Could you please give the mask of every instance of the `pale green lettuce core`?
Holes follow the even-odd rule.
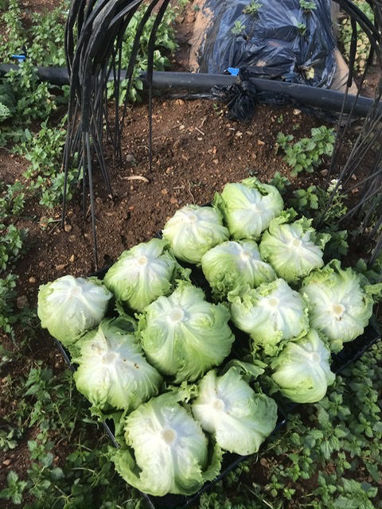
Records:
[[[112,457],[118,472],[129,484],[146,493],[156,496],[163,496],[169,493],[189,495],[195,493],[207,480],[211,480],[217,476],[220,469],[221,456],[217,451],[209,464],[208,451],[208,441],[200,426],[182,406],[178,403],[175,395],[168,393],[152,399],[147,403],[142,405],[126,418],[125,437],[128,448],[120,448]]]
[[[210,249],[216,245],[228,239],[228,231],[223,225],[220,213],[212,207],[202,207],[194,205],[188,205],[178,210],[173,217],[168,220],[163,230],[163,238],[169,242],[174,253],[177,258],[183,261],[196,264],[200,262],[203,255]]]
[[[97,409],[103,409],[109,405],[117,409],[124,409],[129,411],[138,407],[141,403],[158,394],[162,378],[155,368],[147,362],[137,338],[133,334],[128,322],[123,318],[103,320],[97,329],[88,333],[78,341],[76,346],[81,352],[75,361],[79,366],[74,375],[77,388],[92,404]]]
[[[263,394],[257,394],[242,377],[239,369],[232,367],[222,376],[217,376],[215,371],[209,371],[199,383],[199,395],[192,405],[192,411],[196,419],[200,422],[203,429],[215,435],[216,441],[222,449],[242,455],[255,454],[264,440],[273,431],[277,420],[277,406],[274,400]]]
[[[231,235],[235,240],[248,239],[252,239],[257,240],[261,234],[269,225],[271,220],[276,217],[282,212],[284,204],[281,196],[277,188],[271,185],[260,183],[256,178],[252,177],[244,180],[240,183],[232,183],[226,184],[221,194],[216,194],[214,200],[214,204],[221,212]]]
[[[62,342],[65,346],[69,346],[76,342],[80,335],[98,325],[105,315],[112,293],[96,278],[92,277],[87,279],[74,277],[70,275],[66,275],[52,282],[40,286],[39,291],[37,312],[43,328],[47,328],[51,335]]]
[[[227,308],[221,304],[215,305],[206,301],[202,290],[184,282],[168,297],[161,297],[147,307],[139,323],[142,345],[148,359],[158,370],[167,375],[174,375],[177,382],[188,380],[194,381],[212,367],[218,365],[229,355],[234,336],[228,324],[230,314]]]
[[[271,367],[275,371],[272,375],[273,380],[279,385],[281,393],[289,399],[298,403],[314,403],[320,401],[326,394],[328,385],[331,385],[335,381],[335,376],[330,369],[329,361],[330,357],[330,351],[325,345],[315,330],[311,329],[308,334],[297,342],[289,342],[285,347],[281,354],[274,360]]]
[[[320,270],[315,271],[304,280],[300,292],[308,304],[311,323],[313,328],[323,333],[330,341],[331,349],[336,352],[342,349],[343,343],[353,340],[363,333],[372,314],[373,298],[369,293],[366,278],[350,268],[342,269],[339,260],[333,260]]]
[[[227,241],[209,250],[202,258],[201,264],[203,272],[213,291],[215,297],[220,298],[225,298],[229,292],[234,290],[243,291],[248,285],[251,289],[263,283],[272,281],[276,278],[276,274],[272,267],[261,259],[257,245],[254,241],[249,240],[245,241]]]
[[[164,240],[154,238],[148,242],[139,244],[129,250],[122,253],[118,260],[108,271],[105,276],[104,281],[105,285],[114,293],[118,300],[125,303],[133,310],[142,311],[149,304],[158,297],[170,293],[175,276],[179,274],[182,270],[176,261],[174,257],[168,250],[168,244]]]
[[[267,355],[275,355],[278,351],[278,344],[283,340],[288,340],[299,336],[309,331],[309,324],[306,305],[299,293],[291,289],[285,281],[280,278],[273,282],[260,285],[257,289],[252,289],[241,295],[229,294],[228,298],[231,303],[231,310],[232,320],[239,329],[249,334],[253,340],[254,348],[261,346]]]
[[[313,270],[323,266],[323,248],[331,236],[327,234],[317,234],[315,230],[311,226],[312,220],[303,218],[290,224],[283,224],[286,219],[282,216],[271,221],[268,231],[264,232],[261,243],[259,247],[262,258],[270,263],[280,277],[284,279],[289,283],[296,283],[300,279],[306,276]]]

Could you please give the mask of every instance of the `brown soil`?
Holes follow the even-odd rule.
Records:
[[[150,173],[148,161],[148,136],[147,109],[144,105],[131,109],[122,143],[124,162],[120,165],[113,165],[111,156],[108,162],[113,184],[114,194],[113,200],[107,197],[100,180],[97,187],[98,195],[96,199],[97,231],[100,268],[120,256],[121,252],[139,242],[146,241],[162,229],[167,219],[180,207],[189,203],[205,204],[211,201],[215,191],[220,191],[226,182],[237,181],[250,175],[255,175],[267,182],[277,170],[290,178],[289,170],[281,155],[275,153],[275,138],[280,130],[291,132],[294,125],[296,138],[309,133],[310,128],[321,123],[297,110],[292,111],[288,108],[274,109],[262,105],[258,108],[254,119],[249,125],[241,125],[228,120],[212,101],[185,101],[179,100],[157,100],[154,105],[153,126],[153,166]],[[54,222],[46,226],[46,216],[50,212],[31,201],[28,207],[28,217],[20,220],[17,226],[28,229],[27,253],[16,268],[21,277],[21,294],[26,296],[30,305],[35,305],[38,285],[66,274],[85,275],[95,271],[89,214],[84,221],[78,198],[69,205],[65,229],[60,229],[60,209],[53,211]],[[19,176],[23,166],[18,159],[8,158],[5,174]],[[323,180],[319,173],[313,180]],[[278,123],[282,117],[283,125]]]

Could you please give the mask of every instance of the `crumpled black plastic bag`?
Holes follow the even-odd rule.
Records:
[[[261,0],[262,6],[256,15],[243,14],[244,8],[250,4],[250,0],[207,0],[203,8],[212,12],[212,22],[207,30],[204,44],[199,49],[199,72],[216,73],[224,72],[228,67],[248,67],[258,78],[282,79],[289,82],[301,83],[319,87],[329,88],[334,76],[336,68],[334,52],[336,45],[331,23],[330,8],[330,0],[314,0],[317,8],[308,12],[300,7],[300,0]],[[241,35],[234,35],[232,31],[235,21],[239,21],[246,27]],[[300,27],[302,23],[307,28]]]
[[[238,81],[229,87],[217,86],[212,88],[211,93],[213,97],[223,102],[228,107],[228,111],[227,115],[230,120],[236,120],[242,122],[250,122],[254,115],[257,103],[266,103],[274,105],[284,105],[290,103],[292,100],[284,95],[273,92],[269,92],[259,91],[256,87],[253,78],[258,77],[252,68],[240,68],[238,76]]]
[[[248,81],[240,81],[240,83],[235,83],[229,87],[214,86],[211,92],[214,97],[224,102],[228,108],[228,113],[227,115],[230,120],[237,120],[243,122],[248,122],[252,120],[254,114],[257,101],[257,93],[255,85]]]

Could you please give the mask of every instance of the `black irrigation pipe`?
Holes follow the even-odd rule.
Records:
[[[334,90],[312,87],[305,85],[285,82],[278,80],[272,80],[257,78],[252,78],[258,92],[270,92],[284,96],[304,104],[332,112],[339,112],[350,113],[365,118],[374,104],[374,99],[346,94]],[[238,78],[230,75],[218,74],[176,72],[161,72],[155,71],[153,75],[152,87],[159,92],[173,92],[181,90],[197,94],[209,93],[212,88],[216,86],[228,87],[237,82]],[[37,69],[38,77],[42,80],[58,86],[69,84],[69,76],[66,68],[50,67],[39,67]],[[17,70],[18,65],[12,64],[0,64],[0,75],[5,74],[11,70]],[[148,82],[145,72],[142,77],[144,83],[148,88]],[[382,114],[382,102],[376,108],[378,113]],[[120,71],[121,79],[124,79],[126,72]]]
[[[344,93],[338,91],[327,89],[311,87],[306,85],[285,82],[278,80],[272,80],[257,78],[251,78],[251,81],[259,92],[270,92],[288,97],[299,102],[328,111],[341,112],[344,103],[344,113],[352,112],[359,116],[367,116],[367,115],[374,103],[373,99],[361,96],[357,97],[348,94],[346,98]],[[173,91],[181,89],[186,89],[196,93],[208,92],[215,86],[230,86],[237,82],[238,78],[233,76],[216,74],[171,72],[154,72],[153,85],[156,90],[163,91]],[[377,108],[382,114],[382,104],[378,104]]]

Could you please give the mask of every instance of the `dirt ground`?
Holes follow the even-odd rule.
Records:
[[[319,172],[307,177],[292,178],[287,165],[274,149],[278,132],[293,133],[296,139],[310,134],[310,129],[324,122],[292,107],[259,106],[250,124],[241,124],[228,120],[221,104],[208,100],[156,99],[154,103],[153,128],[153,166],[150,172],[148,160],[148,121],[146,105],[135,106],[129,112],[122,142],[123,164],[116,164],[107,149],[107,163],[112,178],[113,198],[108,197],[100,176],[96,176],[96,206],[99,267],[107,266],[125,250],[140,242],[148,240],[162,229],[167,219],[180,207],[190,203],[205,204],[211,201],[216,191],[221,191],[225,183],[234,182],[254,174],[263,181],[269,181],[277,171],[286,176],[298,187],[313,183],[322,184],[326,182],[325,161]],[[19,275],[18,307],[36,306],[38,286],[66,274],[87,275],[95,271],[89,212],[83,217],[79,192],[69,205],[64,229],[60,226],[61,207],[50,212],[32,199],[26,206],[27,213],[19,221],[17,226],[28,230],[25,255],[17,264],[13,272]],[[27,160],[0,149],[0,177],[7,183],[11,183],[22,176],[28,165]],[[176,70],[187,70],[188,49],[187,44],[193,21],[191,8],[181,21],[178,37],[181,44],[176,60]],[[41,334],[33,354],[46,359],[47,365],[61,370],[64,364],[46,334]],[[15,452],[10,468],[25,472],[27,457],[26,438],[24,444]],[[24,0],[24,9],[38,12],[55,6],[55,0]],[[344,147],[344,153],[348,152],[351,145],[350,139]],[[5,477],[7,468],[2,470]]]
[[[246,126],[226,120],[223,112],[211,101],[185,101],[179,100],[157,100],[154,107],[153,124],[153,167],[150,173],[148,158],[148,133],[147,108],[144,104],[131,110],[122,143],[124,161],[122,165],[115,165],[108,159],[114,194],[113,200],[109,198],[99,178],[96,201],[97,231],[100,268],[116,259],[122,251],[140,242],[148,240],[163,228],[166,221],[178,208],[189,203],[204,204],[211,201],[215,191],[220,191],[226,182],[236,181],[254,174],[266,182],[278,171],[290,177],[288,167],[279,154],[274,151],[276,134],[286,126],[295,126],[296,137],[309,133],[310,128],[322,122],[290,108],[274,109],[260,105],[252,122]],[[94,271],[91,230],[88,216],[84,219],[79,197],[70,203],[64,230],[59,224],[60,209],[56,210],[53,217],[57,221],[45,227],[47,210],[32,202],[28,207],[28,219],[23,218],[17,226],[28,229],[27,253],[17,268],[24,282],[26,295],[31,305],[35,304],[36,292],[39,285],[67,273],[75,275],[85,275]],[[16,174],[23,169],[22,161],[10,159]],[[313,180],[323,181],[322,175],[318,174]],[[278,122],[283,118],[283,126]],[[8,178],[13,177],[8,170]]]

